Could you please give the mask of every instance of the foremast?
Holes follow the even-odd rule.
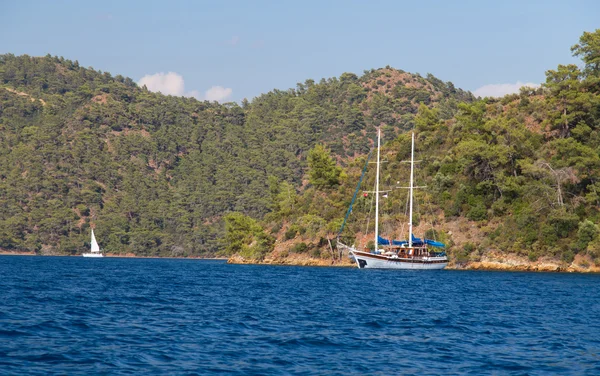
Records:
[[[409,215],[409,224],[408,222],[409,230],[409,236],[408,238],[409,248],[412,248],[413,226],[413,184],[414,162],[414,132],[412,133],[411,156],[410,181],[409,190],[410,194]]]
[[[374,247],[374,251],[378,251],[378,224],[379,202],[379,187],[380,165],[380,139],[381,137],[380,132],[380,128],[378,128],[377,150],[376,175],[375,202],[376,200],[375,209],[375,224]]]

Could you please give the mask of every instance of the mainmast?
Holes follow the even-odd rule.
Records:
[[[376,205],[375,212],[375,225],[374,246],[374,250],[377,251],[378,247],[378,223],[379,201],[379,176],[380,170],[379,172],[380,156],[380,129],[378,129],[377,153],[376,176],[376,185],[375,196],[376,202],[375,207]]]
[[[408,240],[409,244],[409,248],[412,248],[413,226],[413,222],[412,218],[413,214],[413,182],[414,160],[414,133],[412,133],[411,157],[410,183],[409,190],[410,188],[410,198],[409,221],[409,238]]]

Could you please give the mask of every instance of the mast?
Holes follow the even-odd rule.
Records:
[[[374,250],[377,251],[378,247],[378,222],[379,200],[379,176],[380,170],[379,172],[380,156],[380,130],[378,127],[377,155],[376,181],[375,200],[376,198],[375,218],[375,225],[374,246]]]
[[[412,134],[411,157],[410,183],[410,198],[409,221],[409,248],[412,248],[412,239],[413,233],[412,229],[413,227],[413,222],[412,218],[413,214],[413,182],[414,160],[414,131]]]

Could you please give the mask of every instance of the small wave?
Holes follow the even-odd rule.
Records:
[[[385,326],[381,323],[378,321],[369,321],[365,323],[364,326],[371,328],[384,328]]]
[[[27,361],[34,362],[41,362],[56,363],[65,362],[69,360],[69,359],[66,355],[58,353],[42,353],[35,355],[27,355],[22,357],[22,359]]]
[[[12,337],[27,336],[31,335],[27,332],[18,330],[4,330],[0,329],[0,337]]]

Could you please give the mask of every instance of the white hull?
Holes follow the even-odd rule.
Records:
[[[350,251],[350,255],[354,257],[356,263],[359,268],[388,269],[402,269],[425,270],[436,270],[443,269],[448,265],[448,260],[446,256],[436,257],[427,257],[412,259],[407,258],[389,257],[378,255],[372,255],[368,253],[357,251]]]
[[[101,253],[83,253],[82,256],[85,257],[89,257],[96,258],[103,257],[105,256]]]

